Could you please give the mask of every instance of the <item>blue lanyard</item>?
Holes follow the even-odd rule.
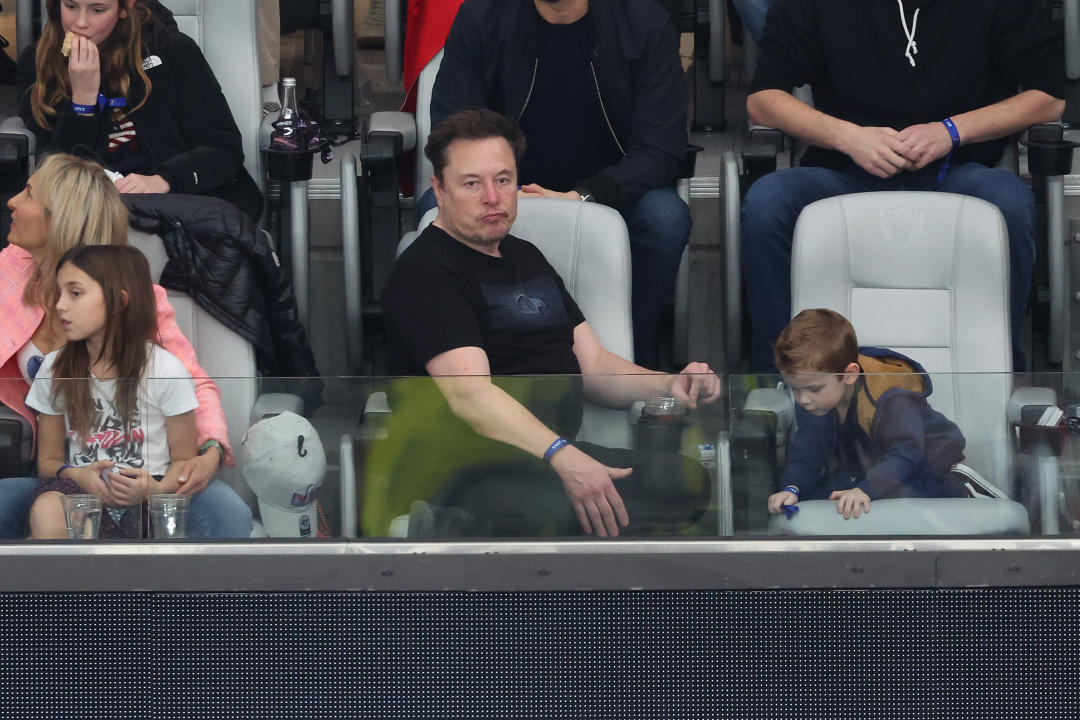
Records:
[[[99,94],[97,104],[99,109],[126,107],[126,97],[107,97],[103,94]]]
[[[951,158],[956,149],[960,146],[961,142],[958,130],[951,118],[945,118],[942,122],[949,133],[952,143],[952,148],[946,157],[937,177],[937,182],[940,183],[943,181],[947,174]]]

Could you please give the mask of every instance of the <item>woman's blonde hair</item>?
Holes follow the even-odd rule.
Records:
[[[118,0],[119,8],[125,12],[110,35],[99,47],[99,60],[102,71],[101,93],[111,97],[123,97],[127,99],[126,113],[140,109],[148,98],[152,84],[143,67],[142,28],[151,15],[140,0],[135,0],[129,10],[125,0]],[[65,35],[60,18],[61,0],[46,0],[47,19],[37,46],[35,60],[36,80],[29,90],[31,94],[31,111],[36,123],[46,130],[53,130],[53,120],[61,111],[57,109],[64,103],[72,101],[68,70],[68,59],[60,51]],[[145,89],[138,99],[129,97],[132,77],[138,77]]]
[[[128,213],[114,184],[99,164],[67,154],[54,154],[44,160],[31,178],[33,197],[41,204],[47,224],[45,248],[38,255],[33,273],[24,291],[24,302],[39,305],[51,313],[56,300],[56,268],[59,258],[72,248],[81,245],[123,245],[127,243]]]

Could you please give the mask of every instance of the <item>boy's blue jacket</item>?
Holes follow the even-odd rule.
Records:
[[[966,442],[958,427],[928,405],[927,398],[932,393],[932,384],[923,367],[913,360],[888,349],[867,347],[860,348],[859,363],[864,372],[856,382],[851,408],[842,426],[836,410],[818,417],[796,406],[797,428],[789,448],[787,464],[779,485],[794,485],[800,488],[800,499],[827,497],[830,491],[859,487],[873,500],[890,497],[937,497],[955,495],[954,485],[945,482],[951,467],[962,460]],[[835,479],[838,475],[846,479],[839,485]]]

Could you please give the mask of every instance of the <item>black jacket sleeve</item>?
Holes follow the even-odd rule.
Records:
[[[624,155],[620,161],[601,170],[596,176],[579,181],[578,186],[592,193],[598,201],[621,211],[633,204],[650,190],[673,186],[677,180],[687,144],[686,81],[681,64],[677,35],[664,9],[658,4],[652,9],[655,16],[633,79],[629,135],[619,139]],[[617,188],[617,196],[610,191]]]
[[[167,32],[165,45],[172,68],[172,108],[175,112],[174,119],[188,150],[160,160],[155,169],[170,185],[172,192],[200,194],[208,193],[223,186],[235,177],[244,161],[241,135],[216,78],[195,42],[180,32]],[[145,130],[137,124],[138,133]]]
[[[489,108],[488,97],[483,69],[484,63],[484,53],[481,29],[472,17],[471,4],[465,3],[458,12],[444,46],[444,54],[432,91],[430,104],[431,126],[435,127],[441,121],[457,112],[472,109]]]

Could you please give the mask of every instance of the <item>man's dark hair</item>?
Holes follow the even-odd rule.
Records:
[[[447,149],[454,140],[479,140],[496,137],[501,137],[507,141],[514,153],[515,163],[519,163],[525,151],[526,143],[524,135],[517,124],[499,113],[486,109],[462,111],[449,116],[432,129],[424,152],[432,164],[435,176],[441,180],[447,163]]]

